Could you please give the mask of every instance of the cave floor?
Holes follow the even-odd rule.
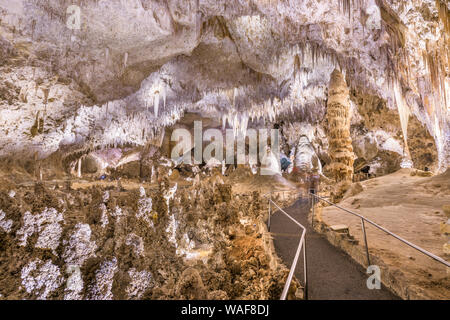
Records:
[[[403,169],[394,174],[361,182],[364,191],[343,200],[340,205],[363,215],[391,231],[447,260],[443,253],[443,245],[447,238],[440,233],[440,224],[446,220],[443,210],[444,205],[450,204],[450,181],[449,172],[441,176],[427,177],[411,176],[411,170]],[[304,198],[293,203],[301,186],[280,176],[272,177],[246,175],[238,170],[229,177],[217,176],[217,180],[223,180],[232,185],[233,192],[237,194],[246,194],[257,191],[261,194],[269,192],[282,192],[273,196],[273,200],[307,228],[308,298],[312,300],[366,300],[399,299],[383,286],[381,290],[369,290],[366,285],[368,277],[364,268],[358,264],[342,250],[335,247],[323,236],[312,229],[308,216],[310,209],[308,200]],[[446,299],[450,297],[450,281],[446,268],[433,260],[411,249],[397,240],[368,225],[367,230],[370,253],[383,261],[391,273],[399,272],[407,285],[418,287],[423,291],[423,298]],[[289,268],[291,264],[299,241],[299,229],[279,212],[272,216],[271,230],[277,254]],[[351,235],[362,245],[363,241],[359,219],[328,207],[318,212],[323,222],[330,226],[341,224],[348,226]],[[75,191],[94,187],[106,188],[118,186],[118,181],[73,179],[71,186]],[[126,190],[137,190],[142,183],[135,179],[121,179],[121,187]],[[49,188],[57,184],[64,189],[67,179],[44,181]],[[301,283],[303,279],[303,262],[301,257],[296,272],[296,277]],[[179,178],[176,182],[180,188],[192,186],[192,182]],[[35,182],[24,178],[17,184],[30,188]],[[158,184],[147,184],[149,189],[156,189]],[[13,178],[9,172],[5,177]],[[3,188],[9,191],[7,184]]]
[[[284,210],[307,228],[306,241],[307,252],[308,300],[390,300],[398,298],[383,286],[380,290],[368,290],[366,283],[368,276],[363,268],[351,259],[347,254],[333,246],[321,235],[315,232],[308,221],[308,216],[310,205],[308,198],[302,198]],[[271,232],[274,237],[274,245],[277,253],[287,266],[291,267],[299,241],[299,228],[280,212],[275,212],[271,221]],[[303,284],[303,259],[301,254],[295,275]]]
[[[442,207],[450,204],[450,171],[444,174],[432,177],[425,177],[411,176],[411,169],[402,169],[393,174],[361,182],[365,191],[344,199],[339,205],[362,215],[407,240],[448,261],[443,249],[444,244],[448,241],[448,237],[441,233],[440,226],[447,220]],[[402,278],[405,283],[404,287],[408,291],[414,287],[414,291],[418,293],[420,297],[430,299],[448,299],[450,295],[450,279],[447,267],[415,250],[405,244],[370,225],[366,224],[367,236],[370,254],[376,257],[389,267],[389,272],[397,274],[397,279]],[[360,246],[364,245],[360,219],[333,207],[326,207],[319,211],[321,220],[328,226],[339,225],[347,225],[350,233],[358,241]]]

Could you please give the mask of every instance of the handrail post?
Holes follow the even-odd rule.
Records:
[[[307,300],[308,300],[308,290],[307,271],[307,266],[306,247],[306,234],[304,239],[303,246],[303,251],[304,269],[304,299]]]
[[[311,225],[314,229],[314,223],[315,207],[315,198],[313,194],[310,194],[312,207],[312,216]]]
[[[294,275],[299,256],[305,239],[305,230],[304,230],[299,243],[294,259],[285,284],[280,300],[286,300],[287,295],[289,290],[292,279]]]
[[[287,296],[293,276],[294,276],[295,271],[303,246],[304,268],[305,293],[305,297],[307,297],[307,275],[306,250],[305,245],[306,247],[306,228],[302,225],[296,220],[288,214],[280,207],[276,203],[269,199],[269,204],[271,204],[294,223],[303,230],[300,239],[293,262],[288,275],[283,291],[281,295],[280,300],[285,300]]]
[[[364,220],[365,219],[361,218],[363,234],[365,243],[366,253],[368,264],[369,267],[371,265],[369,252],[367,239],[365,225]]]
[[[271,201],[272,195],[270,192],[269,202],[268,200],[269,204],[269,208],[268,223],[268,230],[270,233],[271,225]]]

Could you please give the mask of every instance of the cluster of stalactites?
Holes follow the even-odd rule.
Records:
[[[143,98],[145,99],[147,111],[148,111],[150,105],[154,106],[153,107],[154,114],[155,118],[158,118],[161,102],[164,109],[166,108],[167,99],[166,84],[164,83],[158,83],[154,85],[153,85],[147,93],[147,97]]]
[[[203,94],[203,101],[197,104],[197,108],[207,113],[216,111],[226,118],[233,119],[237,113],[249,117],[252,121],[275,122],[279,116],[291,116],[300,114],[303,118],[314,120],[313,110],[324,109],[326,98],[324,87],[311,84],[311,79],[314,74],[314,68],[318,66],[326,66],[331,70],[342,65],[347,66],[346,61],[333,52],[313,43],[306,42],[290,47],[290,54],[294,56],[293,72],[290,78],[277,85],[273,83],[262,83],[257,86],[242,86],[225,89],[213,89]],[[226,102],[220,106],[219,102]],[[234,123],[232,119],[230,123]]]
[[[87,107],[83,106],[79,108],[74,118],[69,118],[63,126],[64,130],[63,135],[71,136],[75,132],[77,143],[85,143],[91,150],[131,145],[142,146],[153,140],[159,140],[164,131],[164,128],[173,125],[182,117],[187,106],[180,104],[164,111],[164,115],[157,117],[152,113],[144,110],[133,112],[127,112],[127,108],[124,102],[120,101],[112,101],[100,107]]]
[[[420,118],[427,126],[430,132],[434,137],[436,142],[439,158],[439,170],[445,170],[447,166],[447,158],[450,151],[446,146],[446,133],[450,107],[450,81],[448,75],[450,68],[450,57],[449,53],[450,41],[450,17],[448,7],[446,1],[436,0],[436,6],[439,18],[439,24],[436,30],[441,35],[435,41],[427,40],[425,48],[419,49],[419,65],[424,65],[426,73],[420,76],[415,75],[411,68],[412,65],[417,65],[417,62],[408,50],[400,48],[398,52],[394,67],[395,72],[389,84],[394,93],[394,100],[399,110],[403,133],[405,139],[406,151],[408,151],[407,144],[406,130],[407,122],[406,109],[413,110],[412,105],[408,105],[408,101],[401,97],[404,93],[402,87],[407,88],[419,97],[424,110]],[[407,32],[406,37],[408,43],[408,38],[417,36]],[[420,5],[420,1],[415,1],[415,5]]]
[[[293,72],[287,92],[282,87],[277,89],[267,89],[268,85],[261,85],[257,90],[253,87],[239,87],[227,89],[217,89],[213,92],[208,92],[227,98],[229,103],[225,108],[215,108],[235,130],[235,134],[246,130],[245,119],[275,122],[279,116],[293,115],[301,113],[305,117],[311,105],[324,105],[325,101],[319,92],[313,92],[312,96],[317,96],[316,101],[307,101],[302,98],[307,95],[311,98],[311,92],[304,92],[304,88],[310,85],[310,72],[320,65],[330,65],[340,70],[345,70],[347,77],[348,85],[352,88],[371,90],[367,69],[355,57],[346,57],[320,43],[302,40],[290,46],[290,54],[294,57]],[[387,62],[386,77],[390,85],[391,95],[399,111],[407,151],[407,123],[409,115],[409,107],[403,95],[403,87],[416,79],[411,76],[409,58],[403,49],[404,41],[399,30],[402,21],[397,17],[393,17],[394,25],[388,26],[386,20],[383,23],[387,31],[391,33],[392,43],[379,49],[386,54]],[[442,46],[438,49],[430,46],[423,58],[429,72],[432,90],[431,94],[416,90],[421,94],[423,102],[432,119],[436,139],[443,136],[442,131],[443,124],[441,120],[446,118],[442,110],[446,110],[448,98],[445,75],[445,65],[448,61],[448,47]],[[166,108],[166,97],[165,86],[159,88],[150,88],[146,106],[153,105],[154,116],[158,119],[161,107]],[[365,6],[365,0],[338,0],[340,9],[351,17],[357,9],[363,10]],[[439,11],[439,16],[442,21],[448,38],[449,25],[448,20],[448,8],[442,1],[436,0]],[[388,10],[388,3],[380,0],[377,4],[382,3],[384,10]],[[206,108],[215,109],[214,105]],[[392,15],[395,11],[386,13]],[[201,104],[203,110],[206,104]],[[274,59],[280,60],[280,56]]]
[[[365,7],[366,0],[338,0],[339,2],[339,7],[341,11],[342,12],[348,15],[349,19],[353,18],[352,17],[352,12],[355,7],[358,10],[363,10],[361,9]]]

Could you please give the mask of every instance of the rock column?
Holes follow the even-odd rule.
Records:
[[[351,119],[349,90],[341,72],[335,69],[331,75],[329,87],[327,110],[328,132],[327,132],[329,143],[329,154],[332,161],[325,170],[329,176],[337,182],[346,181],[351,181],[353,178],[353,167],[355,156],[353,151],[352,142],[350,134],[350,125]]]

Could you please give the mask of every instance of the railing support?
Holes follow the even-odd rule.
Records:
[[[365,225],[363,217],[362,219],[361,217],[362,229],[364,237],[365,246],[367,259],[368,265],[369,266],[371,265],[369,252],[367,238]]]
[[[270,233],[271,225],[271,200],[272,202],[271,198],[271,194],[270,193],[269,202],[269,206],[268,221],[268,230]]]
[[[315,208],[315,200],[314,196],[311,196],[312,213],[311,224],[312,228],[314,228],[314,224]]]
[[[280,300],[286,300],[287,294],[289,290],[291,283],[296,267],[298,260],[304,241],[304,233],[303,233],[298,246],[297,251],[294,258],[289,274],[282,293]]]
[[[302,232],[297,250],[292,264],[289,272],[287,280],[284,287],[281,295],[280,300],[285,300],[291,284],[302,248],[303,247],[304,273],[304,296],[306,300],[308,297],[308,289],[307,272],[306,249],[306,228],[298,222],[298,221],[288,214],[279,206],[272,200],[272,192],[264,195],[264,197],[270,194],[269,200],[269,206],[268,229],[270,233],[270,228],[272,209],[272,203],[275,209],[277,209],[299,227],[302,229]]]
[[[307,271],[307,266],[306,247],[306,235],[303,242],[303,252],[304,270],[304,299],[307,300],[308,300],[308,290]]]

